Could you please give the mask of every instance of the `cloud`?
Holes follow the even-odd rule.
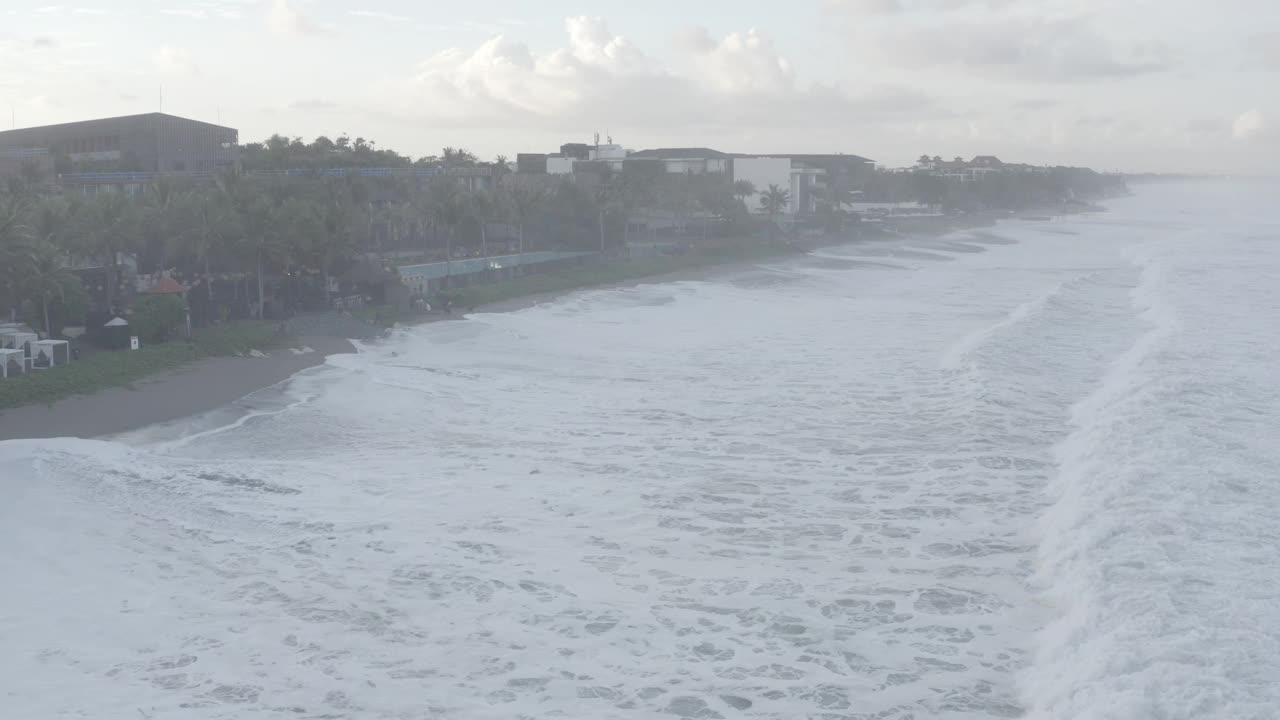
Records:
[[[1233,135],[1237,140],[1248,141],[1260,138],[1267,132],[1268,128],[1267,120],[1259,110],[1254,109],[1241,114],[1234,121],[1232,127]]]
[[[846,14],[855,16],[874,15],[887,15],[899,13],[904,9],[901,0],[823,0],[822,9],[826,12],[832,14]]]
[[[267,16],[267,24],[272,31],[282,35],[289,35],[302,36],[322,34],[326,31],[295,8],[291,0],[272,0],[271,6]]]
[[[1248,54],[1250,65],[1263,69],[1280,71],[1280,32],[1272,32],[1257,35],[1251,38],[1248,45]]]
[[[153,63],[161,73],[176,75],[198,75],[199,71],[187,50],[166,45],[157,50],[152,57]]]
[[[1204,117],[1193,119],[1187,122],[1186,129],[1189,133],[1196,134],[1218,134],[1224,131],[1225,125],[1221,119]]]
[[[692,44],[700,78],[714,90],[731,94],[763,92],[784,92],[794,87],[795,75],[789,62],[778,53],[771,39],[754,29],[741,33],[732,33],[716,43],[704,28],[700,32],[696,31]]]
[[[1054,107],[1062,103],[1058,100],[1045,98],[1030,98],[1013,102],[1011,107],[1017,110],[1039,110]]]
[[[187,18],[195,20],[204,20],[208,18],[208,12],[204,7],[194,6],[195,7],[177,8],[164,8],[159,11],[162,14]]]
[[[916,69],[951,67],[972,72],[1001,74],[1025,80],[1063,82],[1129,77],[1168,70],[1170,65],[1165,49],[1157,44],[1118,49],[1085,17],[1054,18],[1017,15],[999,15],[968,19],[951,18],[947,21],[887,30],[876,39],[874,47],[883,58],[896,65]]]
[[[412,18],[405,16],[382,11],[370,10],[349,10],[347,14],[350,16],[384,21],[398,23],[411,21]]]
[[[344,106],[339,103],[331,101],[319,99],[306,99],[290,102],[289,109],[303,112],[320,113],[328,113],[341,110]]]
[[[36,48],[50,48],[54,47],[58,44],[54,38],[47,36],[37,36],[32,41],[32,46]]]
[[[1000,9],[1013,5],[1018,0],[823,0],[822,9],[830,14],[857,16],[869,16],[920,13],[941,13],[957,11],[965,11],[975,8]]]
[[[714,39],[704,28],[688,31],[679,43],[687,61],[678,72],[651,57],[625,37],[613,33],[599,18],[575,17],[565,20],[566,46],[536,54],[525,43],[500,34],[471,49],[448,49],[425,60],[411,78],[384,86],[383,93],[396,115],[406,120],[472,127],[519,127],[583,131],[598,128],[677,128],[681,130],[727,128],[845,128],[852,116],[868,122],[930,110],[931,100],[917,93],[894,88],[872,87],[855,96],[833,86],[801,86],[791,66],[765,34],[751,29]]]

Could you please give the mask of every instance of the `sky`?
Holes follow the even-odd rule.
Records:
[[[1082,165],[1106,171],[1275,173],[1280,159],[1280,0],[649,0],[424,2],[420,0],[79,0],[6,0],[0,6],[0,104],[0,127],[26,126],[162,110],[238,128],[243,143],[278,133],[306,138],[349,134],[413,156],[436,154],[444,146],[468,148],[483,158],[527,152],[554,152],[564,142],[590,142],[596,132],[629,148],[694,146],[749,153],[856,153],[890,167],[911,165],[920,154],[952,156],[995,155],[1012,162]]]

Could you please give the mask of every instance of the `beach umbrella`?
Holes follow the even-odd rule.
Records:
[[[129,346],[130,330],[129,322],[123,318],[119,317],[115,317],[103,325],[104,330],[103,334],[106,346],[112,349],[124,349]]]

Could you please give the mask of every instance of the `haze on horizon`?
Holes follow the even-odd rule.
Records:
[[[163,85],[163,111],[237,127],[245,143],[276,133],[307,138],[347,133],[414,156],[436,153],[442,145],[463,146],[482,156],[548,151],[598,131],[629,147],[706,146],[733,152],[850,152],[893,166],[910,165],[920,153],[952,155],[996,154],[1008,160],[1140,172],[1274,173],[1280,146],[1280,3],[1264,0],[1129,0],[818,0],[780,5],[757,0],[637,3],[489,0],[444,6],[400,0],[349,3],[327,0],[82,0],[59,6],[49,0],[13,0],[0,13],[0,99],[18,127],[158,110]]]

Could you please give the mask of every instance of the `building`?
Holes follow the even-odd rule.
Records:
[[[628,160],[628,152],[623,146],[614,144],[604,144],[593,147],[589,152],[589,162],[605,163],[612,172],[622,172],[624,163]]]
[[[46,184],[52,181],[54,176],[53,158],[46,148],[31,148],[29,149],[0,149],[0,183],[6,182],[11,179],[18,179],[38,185]]]
[[[669,174],[692,174],[727,173],[731,171],[732,155],[708,148],[660,148],[632,153],[627,159],[658,160],[663,162]]]
[[[770,186],[776,186],[790,192],[792,185],[792,166],[790,158],[778,157],[736,157],[733,161],[733,182],[745,181],[750,182],[755,189],[754,193],[744,198],[747,207],[753,212],[762,212],[760,201],[762,194],[767,192]]]
[[[52,158],[53,168],[58,175],[119,172],[130,173],[211,173],[234,168],[237,160],[238,131],[232,128],[161,113],[144,114],[74,122],[4,131],[0,131],[0,152],[45,149]]]
[[[544,153],[518,153],[516,163],[516,172],[520,174],[547,174],[549,155]]]

